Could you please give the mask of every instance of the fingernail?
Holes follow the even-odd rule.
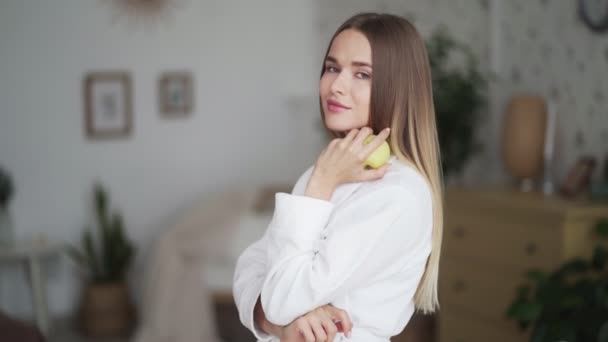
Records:
[[[390,128],[386,128],[385,130],[386,132],[390,132]]]

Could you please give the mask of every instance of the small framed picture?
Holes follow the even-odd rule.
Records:
[[[166,72],[161,74],[159,81],[159,104],[161,114],[168,117],[189,115],[192,111],[194,106],[194,99],[193,78],[190,72]]]
[[[110,71],[106,72],[92,72],[87,74],[84,80],[84,97],[85,127],[86,137],[93,139],[101,139],[127,137],[130,135],[132,128],[132,96],[130,75],[126,72],[116,71]]]
[[[588,190],[593,172],[597,164],[596,159],[592,156],[582,156],[577,161],[569,171],[567,177],[560,186],[560,191],[563,196],[573,198]]]

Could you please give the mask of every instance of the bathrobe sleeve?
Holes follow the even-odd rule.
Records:
[[[371,281],[387,268],[400,263],[405,267],[404,257],[409,259],[408,250],[415,250],[416,242],[424,233],[420,200],[404,186],[399,184],[375,184],[372,188],[355,194],[343,207],[335,208],[333,203],[305,196],[276,193],[275,211],[267,232],[268,243],[266,252],[268,272],[265,277],[261,293],[261,304],[268,320],[279,325],[286,325],[298,317],[318,307],[329,303],[337,297],[354,289],[360,284]],[[399,223],[408,222],[406,227],[394,223],[399,219]]]
[[[254,309],[261,292],[262,285],[266,274],[266,262],[265,241],[266,237],[263,237],[251,245],[242,253],[237,261],[233,284],[233,294],[241,323],[252,332],[259,341],[270,341],[272,336],[263,332],[255,323],[254,318]]]
[[[254,309],[261,292],[264,279],[268,269],[266,263],[267,233],[261,239],[255,242],[243,251],[238,258],[233,279],[233,294],[241,323],[254,334],[257,339],[261,341],[270,341],[272,336],[263,332],[255,323],[254,318]],[[314,167],[310,166],[298,179],[292,190],[292,194],[300,194],[304,192],[304,188]]]

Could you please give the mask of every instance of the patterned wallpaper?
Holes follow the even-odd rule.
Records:
[[[500,139],[500,127],[502,114],[509,97],[514,94],[531,92],[546,96],[555,101],[558,117],[555,166],[557,178],[562,178],[575,160],[582,154],[594,154],[601,162],[608,151],[608,34],[601,36],[590,32],[579,19],[576,12],[576,1],[523,0],[495,1],[499,2],[498,19],[500,59],[495,110],[488,109],[478,133],[486,148],[484,153],[471,162],[465,174],[464,182],[500,182],[507,179],[499,153]],[[318,0],[318,21],[316,26],[319,39],[318,55],[320,59],[332,34],[339,24],[352,14],[362,11],[377,11],[398,14],[410,18],[425,38],[439,25],[445,25],[456,39],[468,44],[479,57],[482,70],[490,71],[490,33],[493,25],[489,8],[491,0],[421,0],[399,1],[380,0],[376,1],[344,0],[323,1]]]
[[[599,35],[591,32],[577,16],[576,1],[522,0],[503,1],[501,20],[503,63],[503,81],[501,86],[506,95],[521,92],[534,92],[550,98],[556,105],[558,120],[558,129],[556,157],[557,174],[563,177],[578,157],[584,154],[595,155],[601,163],[608,152],[608,34]]]

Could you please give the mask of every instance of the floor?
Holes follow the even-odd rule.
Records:
[[[54,323],[53,328],[48,338],[48,342],[127,342],[130,340],[127,338],[93,338],[85,336],[78,332],[73,323],[72,323],[67,319],[57,319],[52,323]]]
[[[250,332],[241,325],[238,319],[238,313],[234,305],[230,305],[225,303],[216,303],[216,314],[218,318],[218,332],[223,341],[228,342],[254,342],[255,340]],[[129,342],[129,338],[93,338],[82,335],[73,323],[68,319],[54,319],[52,332],[48,338],[48,342]],[[393,338],[394,342],[431,342],[435,341],[434,334],[434,319],[429,316],[415,315],[406,329],[402,334]]]
[[[222,340],[226,342],[255,342],[255,339],[249,331],[241,325],[236,308],[231,302],[220,301],[215,303],[216,316],[218,319],[218,332]],[[129,342],[129,338],[93,338],[85,336],[78,332],[77,326],[68,319],[55,319],[53,323],[53,329],[48,338],[48,342]]]

